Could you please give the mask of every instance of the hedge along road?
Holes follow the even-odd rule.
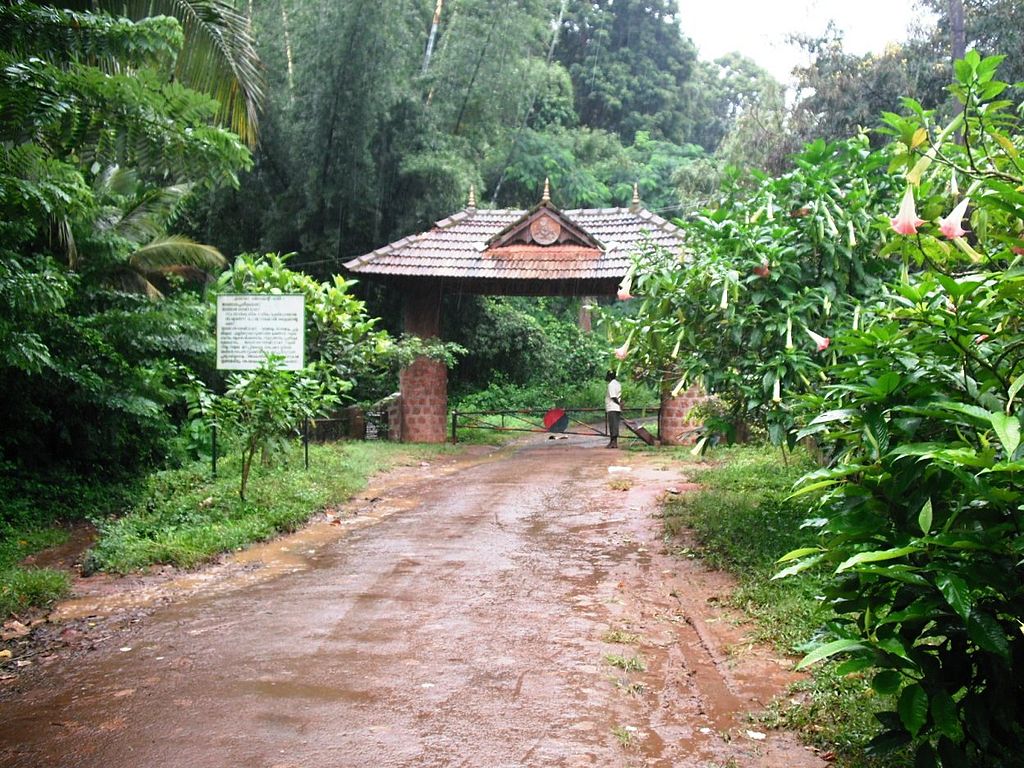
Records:
[[[0,764],[16,766],[167,766],[310,768],[321,766],[481,766],[712,766],[820,766],[825,764],[787,732],[759,732],[745,719],[792,683],[791,663],[745,642],[742,629],[721,605],[730,585],[726,577],[665,553],[657,511],[658,494],[685,481],[678,468],[655,454],[613,452],[588,439],[549,441],[535,438],[456,464],[430,478],[383,488],[373,506],[393,512],[368,517],[303,553],[302,567],[279,568],[271,579],[243,580],[231,588],[201,589],[162,606],[82,656],[67,655],[20,678],[0,694]],[[309,544],[300,531],[295,541],[280,539],[264,551],[294,551]],[[609,472],[609,465],[627,466],[630,471]]]

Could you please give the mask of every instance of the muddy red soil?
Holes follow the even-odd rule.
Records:
[[[788,733],[763,730],[748,719],[793,682],[792,663],[750,643],[744,626],[724,605],[731,582],[692,559],[676,559],[665,551],[658,513],[658,495],[685,482],[678,469],[656,455],[607,451],[591,440],[530,440],[496,451],[441,462],[379,480],[359,501],[301,531],[194,574],[164,574],[124,581],[95,577],[78,582],[80,597],[57,608],[50,623],[37,629],[35,661],[0,688],[0,765],[125,768],[183,766],[276,768],[477,766],[484,768],[548,766],[811,767],[825,764]]]

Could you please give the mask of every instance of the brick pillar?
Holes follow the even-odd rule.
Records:
[[[444,363],[421,357],[400,372],[400,387],[402,394],[401,438],[403,442],[442,443],[446,441],[447,424],[447,370]]]
[[[446,441],[447,421],[447,370],[444,364],[425,357],[420,357],[400,372],[401,412],[400,439],[404,442],[442,443]],[[424,339],[437,338],[440,334],[441,296],[440,282],[419,282],[405,287],[404,326],[406,332]]]
[[[675,397],[671,396],[671,389],[664,389],[661,400],[661,413],[659,425],[659,432],[660,440],[663,445],[689,445],[696,442],[695,430],[699,423],[688,418],[689,411],[695,405],[706,398],[699,386],[695,384],[684,392]]]

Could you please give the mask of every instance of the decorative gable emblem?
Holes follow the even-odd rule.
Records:
[[[602,251],[606,250],[599,241],[566,216],[549,202],[544,201],[490,239],[485,248],[497,248],[513,245],[529,245],[542,246],[563,245],[577,245]]]
[[[558,221],[550,216],[546,215],[542,215],[534,220],[530,225],[530,233],[534,242],[540,245],[549,245],[558,241],[562,228]]]

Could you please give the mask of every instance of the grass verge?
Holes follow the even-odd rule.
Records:
[[[130,481],[112,482],[106,476],[101,483],[92,473],[78,475],[68,472],[30,473],[12,464],[0,462],[0,619],[12,614],[21,615],[32,609],[47,606],[66,594],[70,587],[70,578],[65,572],[50,568],[26,567],[21,564],[25,558],[41,550],[63,544],[68,538],[68,531],[61,523],[109,513],[122,507],[133,486]]]
[[[295,529],[329,504],[343,502],[365,487],[370,474],[397,465],[423,461],[454,450],[449,446],[407,445],[383,442],[348,442],[310,446],[310,469],[304,470],[301,451],[296,449],[272,467],[254,467],[245,502],[238,498],[240,468],[237,456],[220,461],[217,478],[211,478],[208,464],[193,464],[183,468],[158,472],[151,476],[142,495],[125,516],[100,523],[100,538],[88,557],[88,568],[123,573],[155,564],[169,564],[187,569],[221,554]]]
[[[789,653],[802,655],[831,612],[819,597],[824,575],[810,572],[773,582],[770,577],[780,569],[775,560],[790,550],[806,545],[813,536],[799,527],[809,515],[813,496],[787,499],[797,478],[815,466],[803,452],[788,455],[786,463],[777,448],[745,446],[719,450],[710,455],[711,464],[696,465],[688,472],[691,480],[702,485],[704,490],[675,497],[665,504],[664,520],[668,545],[679,544],[682,531],[692,531],[700,545],[697,554],[711,565],[732,572],[740,582],[732,603],[757,620],[759,638]],[[767,725],[799,729],[813,745],[835,753],[836,765],[845,768],[896,768],[903,765],[897,756],[887,755],[885,762],[873,761],[862,748],[877,730],[873,715],[880,703],[865,680],[856,676],[838,677],[833,663],[816,666],[811,677],[798,685],[791,699],[774,704],[766,718]],[[685,545],[677,548],[678,555],[690,556],[696,553]]]
[[[57,546],[68,540],[67,532],[55,527],[37,528],[18,527],[5,529],[0,537],[0,619],[13,614],[21,614],[27,610],[48,605],[66,594],[70,587],[70,577],[64,572],[47,568],[23,567],[19,564],[25,557],[47,547]]]

